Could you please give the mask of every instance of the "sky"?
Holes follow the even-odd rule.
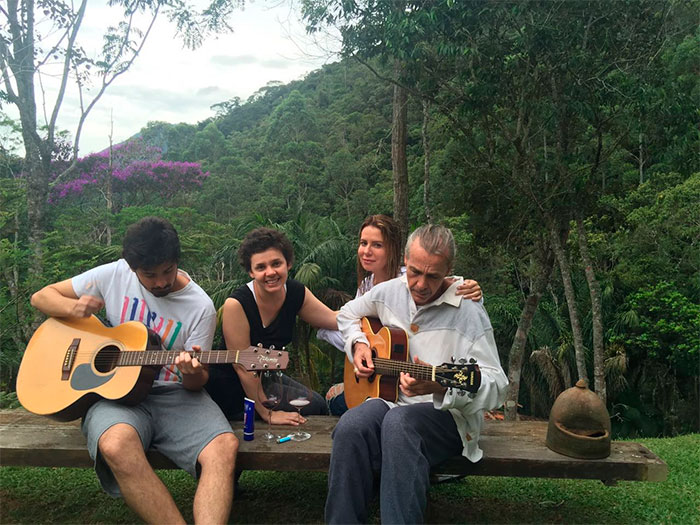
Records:
[[[326,40],[320,48],[305,32],[298,7],[285,0],[248,0],[244,8],[236,10],[230,20],[234,32],[209,38],[201,47],[193,51],[185,48],[176,35],[174,26],[163,16],[158,19],[143,50],[129,70],[115,80],[90,112],[80,139],[80,156],[107,148],[111,129],[115,145],[135,134],[150,121],[183,122],[194,124],[215,114],[209,106],[238,96],[244,101],[257,90],[272,81],[288,82],[303,78],[307,73],[337,59],[325,49],[334,45]],[[117,13],[100,0],[90,0],[81,31],[80,42],[88,55],[96,56],[102,44],[102,36],[108,24],[115,24]],[[58,121],[59,128],[67,130],[74,136],[80,112],[77,90],[67,92]],[[44,75],[41,80],[49,100],[56,95],[58,76]],[[37,89],[38,117],[42,121],[41,91]],[[19,116],[6,105],[6,112],[15,119]],[[47,103],[47,112],[54,106]],[[36,30],[43,30],[40,22]]]

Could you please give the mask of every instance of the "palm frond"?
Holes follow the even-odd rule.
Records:
[[[549,347],[542,347],[532,352],[530,356],[530,361],[537,366],[540,372],[547,382],[551,399],[556,399],[563,389],[563,382],[561,372],[561,368],[558,363]]]

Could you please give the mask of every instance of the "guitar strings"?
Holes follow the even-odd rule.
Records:
[[[394,360],[382,358],[374,358],[375,367],[388,371],[388,375],[393,375],[398,376],[398,372],[409,372],[412,376],[423,379],[428,379],[432,378],[432,373],[433,367],[430,365],[426,365],[408,362],[402,362]],[[441,367],[435,367],[436,373]]]
[[[420,364],[418,363],[404,362],[383,358],[374,358],[375,367],[383,370],[387,370],[386,375],[398,376],[398,372],[406,372],[417,378],[430,380],[432,377],[433,366]],[[451,371],[451,369],[443,366],[434,366],[435,373],[447,373]]]
[[[73,366],[85,363],[94,363],[96,367],[123,366],[149,366],[174,364],[175,358],[179,356],[179,352],[171,350],[122,350],[106,351],[102,348],[96,352],[81,350],[76,351],[73,357]],[[189,351],[190,355],[195,356],[204,364],[224,364],[236,362],[236,357],[252,357],[264,353],[248,349],[242,351],[232,350],[214,350],[198,352]]]

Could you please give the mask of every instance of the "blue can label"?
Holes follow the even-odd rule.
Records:
[[[254,439],[254,430],[255,408],[255,401],[245,397],[244,402],[244,424],[243,437],[245,441],[250,441]]]

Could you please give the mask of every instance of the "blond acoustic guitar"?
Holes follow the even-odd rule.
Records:
[[[25,351],[17,377],[17,393],[19,401],[28,411],[63,421],[68,421],[79,418],[99,399],[109,399],[128,404],[136,404],[146,397],[160,366],[173,364],[180,352],[161,349],[160,336],[141,323],[133,321],[114,327],[105,327],[95,316],[82,319],[48,318],[34,333]],[[238,351],[216,350],[197,352],[196,356],[203,364],[234,363],[242,365],[248,370],[285,369],[288,363],[287,351],[253,347]]]
[[[408,337],[402,329],[383,326],[379,320],[372,318],[362,318],[361,323],[362,331],[367,336],[376,373],[368,378],[360,378],[355,375],[353,363],[346,357],[344,371],[344,384],[345,400],[348,408],[353,408],[369,398],[379,397],[389,401],[396,401],[399,393],[399,372],[408,372],[413,378],[436,382],[446,387],[473,393],[477,392],[481,383],[481,374],[478,364],[473,360],[469,363],[444,363],[438,366],[434,366],[414,363],[410,362]]]

